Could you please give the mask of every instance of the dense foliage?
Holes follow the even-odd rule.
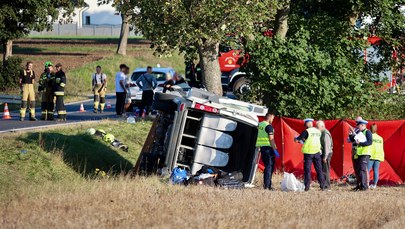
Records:
[[[45,1],[41,0],[14,0],[12,1],[0,0],[0,40],[4,47],[8,42],[26,35],[33,30],[38,31],[49,30],[52,28],[52,24],[57,20],[61,23],[70,21],[69,17],[72,13],[75,6],[83,4],[84,0],[49,0]],[[4,55],[12,55],[5,50]],[[60,12],[62,12],[62,18],[59,18]],[[12,43],[7,44],[12,46]]]
[[[7,64],[3,65],[2,63],[0,66],[0,90],[3,91],[11,90],[19,88],[19,82],[18,82],[20,71],[21,73],[22,67],[21,69],[22,59],[19,57],[13,57],[15,56],[11,57],[7,60]]]
[[[289,29],[286,37],[281,38],[277,36],[271,38],[259,36],[253,41],[248,42],[247,49],[251,57],[246,70],[250,73],[251,87],[250,99],[261,100],[270,108],[278,111],[283,115],[294,117],[336,118],[353,117],[360,113],[369,118],[404,118],[402,98],[398,99],[387,94],[376,87],[373,82],[382,70],[391,69],[393,47],[401,49],[403,45],[400,41],[405,33],[405,17],[399,9],[398,1],[387,0],[373,1],[371,5],[366,4],[362,1],[346,2],[326,0],[316,1],[291,1],[288,24]],[[383,60],[379,64],[369,63],[365,64],[363,52],[369,45],[366,38],[376,34],[384,40],[378,47],[375,54]],[[368,15],[374,19],[370,22],[366,23],[364,19]]]
[[[218,62],[219,48],[220,42],[226,39],[227,35],[232,33],[236,36],[243,36],[247,37],[254,31],[256,27],[263,25],[268,20],[274,18],[277,0],[263,0],[237,1],[219,0],[215,1],[209,0],[175,0],[171,1],[149,0],[133,1],[141,7],[137,25],[142,31],[145,37],[149,39],[153,42],[153,47],[159,53],[168,53],[179,50],[188,54],[193,54],[198,53],[202,66],[204,84],[208,90],[218,94],[222,94],[222,90],[220,78],[221,75]],[[129,5],[132,1],[128,1]]]

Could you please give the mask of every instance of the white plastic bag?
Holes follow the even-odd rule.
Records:
[[[284,176],[282,181],[281,184],[281,190],[284,191],[292,191],[296,192],[297,191],[299,192],[304,191],[305,187],[305,185],[296,179],[296,178],[293,173],[288,173],[284,172]]]

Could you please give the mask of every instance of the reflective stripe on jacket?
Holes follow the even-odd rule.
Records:
[[[258,132],[258,136],[256,144],[256,146],[260,147],[263,146],[271,146],[269,139],[269,135],[268,134],[265,130],[268,125],[271,125],[268,123],[269,122],[263,121],[259,123],[259,128],[258,126],[259,131]]]
[[[308,134],[308,138],[306,139],[302,148],[302,152],[305,154],[313,154],[320,153],[321,151],[321,142],[320,140],[321,136],[321,132],[316,128],[312,127],[307,129]]]
[[[356,155],[359,156],[367,155],[371,155],[371,151],[372,145],[368,146],[357,146],[357,151]],[[367,132],[368,130],[366,129],[362,131],[365,136],[367,136]]]
[[[384,161],[384,147],[383,138],[377,134],[375,132],[373,135],[373,143],[371,147],[371,155],[370,159],[373,160]]]

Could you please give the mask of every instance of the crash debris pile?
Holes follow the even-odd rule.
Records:
[[[240,172],[234,172],[228,173],[217,168],[212,167],[208,166],[204,166],[193,176],[191,173],[184,169],[178,168],[179,167],[174,168],[171,174],[170,179],[171,184],[197,185],[213,186],[231,189],[240,189],[244,188],[244,183],[242,182],[243,178],[243,174]]]
[[[128,146],[122,143],[122,142],[115,138],[115,136],[111,134],[105,132],[104,130],[100,129],[97,130],[93,128],[89,128],[91,129],[87,129],[86,132],[87,134],[97,136],[102,138],[105,142],[110,143],[113,147],[118,148],[126,152],[128,152]]]

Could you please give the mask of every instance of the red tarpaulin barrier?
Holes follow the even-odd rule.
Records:
[[[405,120],[398,120],[394,121],[369,121],[369,126],[375,123],[378,125],[378,133],[384,140],[385,161],[381,163],[379,173],[380,173],[379,184],[387,185],[402,184],[405,179]],[[298,176],[303,176],[303,155],[301,152],[302,145],[294,142],[294,137],[298,136],[305,129],[303,120],[282,117],[276,118],[273,122],[273,126],[275,130],[275,140],[280,154],[280,158],[276,159],[276,167],[278,170],[293,173]],[[331,179],[338,179],[346,175],[353,174],[352,156],[352,145],[348,140],[349,126],[355,126],[354,120],[325,120],[326,127],[331,133],[334,145],[331,166]],[[263,165],[261,161],[258,167],[263,171]],[[316,175],[313,167],[312,169],[313,178]],[[370,179],[374,179],[372,173],[370,173]]]

